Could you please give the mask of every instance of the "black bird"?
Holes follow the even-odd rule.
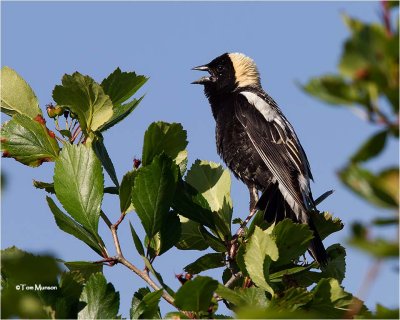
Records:
[[[293,128],[276,103],[261,87],[260,76],[257,67],[252,59],[240,53],[225,53],[207,64],[193,68],[193,70],[207,71],[209,74],[192,83],[204,85],[204,92],[209,101],[216,124],[216,141],[218,153],[236,177],[243,181],[250,190],[250,209],[254,212],[256,208],[265,212],[264,218],[269,222],[277,222],[285,218],[289,218],[299,223],[307,224],[313,232],[314,237],[309,246],[309,250],[314,259],[322,266],[326,265],[328,260],[326,251],[319,235],[308,213],[316,208],[310,187],[310,179],[313,179],[307,157]],[[258,191],[263,192],[258,199]]]

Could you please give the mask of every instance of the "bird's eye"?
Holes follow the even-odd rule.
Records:
[[[217,65],[216,69],[217,69],[218,72],[222,72],[224,70],[224,66],[222,65]]]

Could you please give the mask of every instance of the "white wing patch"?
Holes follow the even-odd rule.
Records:
[[[255,106],[258,111],[264,116],[267,121],[272,121],[277,119],[277,112],[271,108],[267,102],[254,93],[252,92],[244,91],[239,93],[245,96],[249,103]]]

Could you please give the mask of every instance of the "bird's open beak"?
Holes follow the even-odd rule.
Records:
[[[204,84],[213,81],[211,77],[212,76],[210,76],[204,76],[199,79],[195,81],[192,82],[192,84]],[[192,70],[205,71],[210,72],[210,75],[212,74],[211,73],[209,67],[206,65],[201,65],[203,66],[199,66],[192,68]]]

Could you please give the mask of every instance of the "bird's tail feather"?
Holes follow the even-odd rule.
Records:
[[[280,191],[277,183],[271,183],[263,192],[256,205],[256,209],[264,211],[264,218],[267,222],[271,223],[275,222],[276,223],[286,218],[288,218],[296,222],[301,223],[298,219],[296,214],[284,198]],[[326,250],[311,218],[309,218],[307,223],[313,232],[314,237],[311,241],[308,249],[312,257],[322,266],[326,266],[328,262],[328,256]]]

